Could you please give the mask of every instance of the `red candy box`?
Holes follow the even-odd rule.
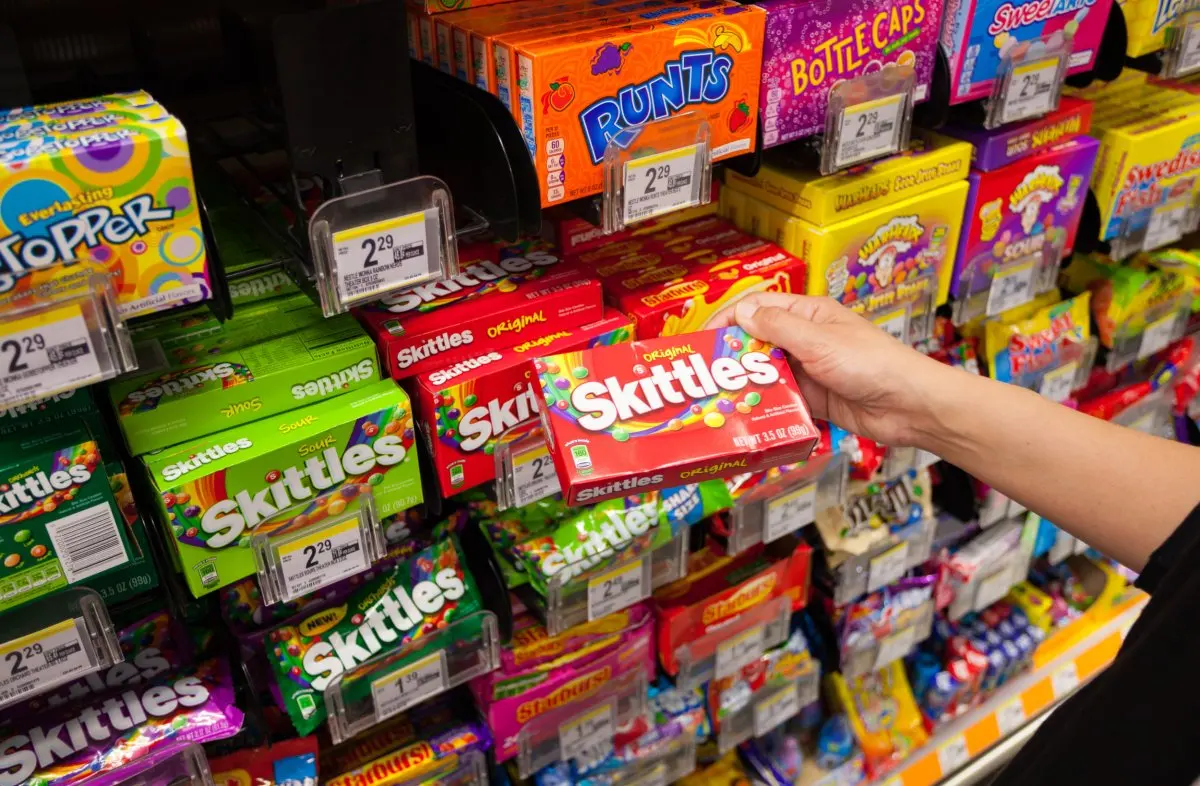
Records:
[[[590,504],[635,493],[756,471],[806,459],[820,437],[782,351],[753,338],[740,328],[732,327],[541,357],[537,362],[544,403],[542,419],[567,504]]]

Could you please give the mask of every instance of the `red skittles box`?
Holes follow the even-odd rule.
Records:
[[[509,256],[503,249],[495,259],[483,258],[462,266],[456,277],[408,289],[357,309],[353,312],[376,341],[389,374],[398,381],[443,367],[446,354],[480,354],[539,338],[600,319],[604,315],[601,284],[576,267],[563,265],[557,253],[534,245]]]
[[[756,471],[806,459],[820,437],[782,350],[760,342],[738,327],[727,328],[546,356],[536,362],[544,404],[540,413],[566,501],[570,505],[590,504],[635,493]]]
[[[630,317],[609,310],[602,320],[579,327],[566,327],[540,338],[526,341],[509,348],[455,355],[444,359],[442,368],[418,376],[416,382],[415,399],[421,422],[427,426],[427,445],[444,497],[495,479],[494,444],[502,432],[538,416],[537,395],[534,385],[534,357],[545,352],[564,352],[630,341],[633,335]]]

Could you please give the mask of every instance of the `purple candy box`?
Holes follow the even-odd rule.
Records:
[[[757,4],[767,11],[760,99],[764,144],[768,147],[823,132],[830,91],[836,83],[900,64],[915,67],[915,101],[927,99],[933,70],[943,4],[942,0],[763,0]]]

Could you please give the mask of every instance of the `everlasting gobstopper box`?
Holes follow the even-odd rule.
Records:
[[[782,351],[755,339],[738,327],[720,329],[543,357],[536,362],[544,400],[543,423],[567,504],[588,504],[633,493],[755,471],[806,459],[820,437]]]

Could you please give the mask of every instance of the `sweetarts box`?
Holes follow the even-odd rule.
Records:
[[[344,511],[347,501],[368,488],[374,495],[377,513],[385,518],[420,503],[422,498],[410,402],[403,390],[390,380],[383,380],[350,394],[189,442],[144,458],[145,467],[154,488],[163,520],[170,524],[181,569],[190,591],[197,597],[256,573],[250,541],[260,523],[293,506],[308,504],[300,513],[310,522]],[[330,493],[339,490],[343,500]]]
[[[771,146],[824,132],[830,92],[834,84],[880,70],[908,66],[914,69],[914,99],[918,102],[927,99],[937,52],[939,26],[942,16],[942,0],[767,0],[757,3],[767,11],[760,96],[764,146]]]
[[[565,326],[557,332],[510,347],[476,354],[447,356],[442,368],[417,376],[414,391],[416,408],[443,495],[447,497],[495,479],[494,447],[498,437],[507,430],[537,417],[538,409],[533,360],[536,355],[581,350],[596,346],[627,342],[634,338],[630,317],[610,310],[602,320],[583,326]]]
[[[130,113],[106,127],[45,135],[33,134],[0,143],[0,308],[35,290],[45,295],[78,289],[98,272],[111,278],[120,315],[128,318],[211,297],[206,254],[185,129],[178,120],[164,113]]]
[[[1087,132],[1090,128],[1093,104],[1089,101],[1064,95],[1057,110],[1042,117],[1006,125],[1000,128],[990,130],[977,126],[949,126],[939,129],[939,133],[968,142],[972,147],[972,165],[975,170],[986,172],[1004,167],[1028,156],[1035,155]]]
[[[1038,55],[1046,51],[1057,51],[1067,40],[1072,44],[1067,73],[1072,74],[1088,71],[1095,61],[1112,3],[1108,0],[950,0],[946,5],[941,44],[949,62],[951,83],[950,102],[955,104],[989,97],[1003,59]]]
[[[536,364],[541,384],[543,426],[567,504],[589,504],[638,492],[752,472],[806,459],[820,437],[782,350],[758,342],[737,326],[542,357]]]
[[[520,117],[518,123],[537,169],[544,207],[603,192],[603,158],[610,141],[625,149],[635,145],[637,133],[631,127],[693,111],[709,122],[714,161],[753,151],[765,12],[754,6],[730,5],[600,37],[594,31],[516,46]],[[548,92],[555,96],[543,106],[539,97]]]
[[[603,297],[600,284],[573,265],[563,265],[557,252],[534,246],[515,256],[485,259],[463,266],[457,276],[387,296],[378,301],[355,309],[354,313],[376,341],[389,374],[398,381],[440,368],[446,355],[467,352],[483,353],[550,335],[559,330],[595,321],[603,316]]]
[[[975,170],[970,175],[964,220],[951,287],[956,300],[988,291],[997,267],[1032,257],[1054,267],[1071,252],[1086,198],[1098,145],[1096,140],[1085,136],[1063,142],[1001,168],[986,172]],[[1039,289],[1055,285],[1055,277],[1034,286]]]

